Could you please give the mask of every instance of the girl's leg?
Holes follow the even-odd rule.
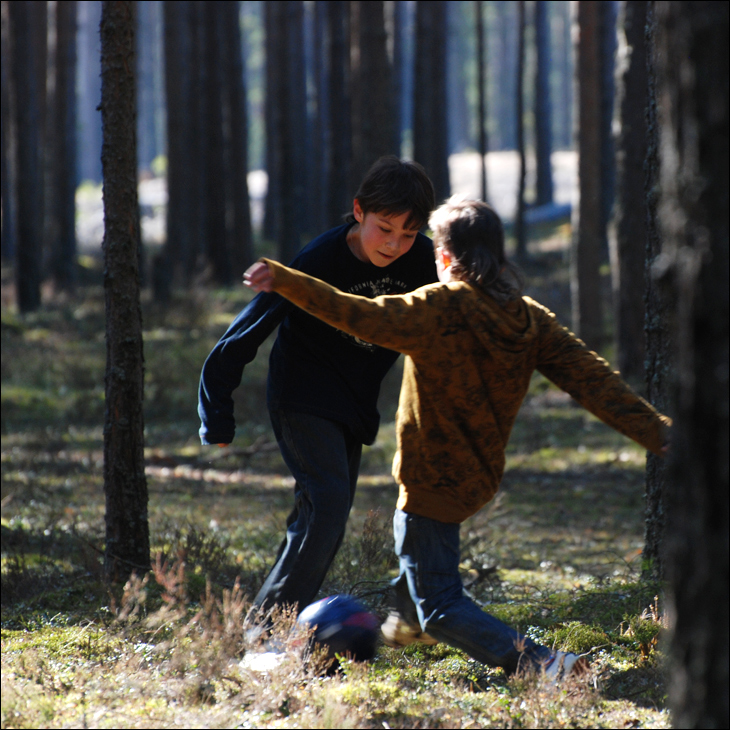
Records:
[[[282,455],[295,480],[295,504],[287,520],[287,533],[280,546],[275,563],[254,601],[260,607],[269,608],[276,604],[298,604],[300,610],[313,601],[341,544],[355,492],[362,446],[342,424],[301,412],[271,412],[272,423]]]
[[[459,560],[459,525],[439,522],[428,518],[396,510],[394,521],[396,552],[400,560],[401,577],[405,577],[421,628],[434,638],[461,649],[484,664],[500,666],[511,672],[526,664],[540,667],[551,655],[550,649],[537,644],[479,608],[464,592],[458,570]]]

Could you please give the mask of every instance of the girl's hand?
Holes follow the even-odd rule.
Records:
[[[267,264],[262,262],[257,262],[247,269],[244,275],[244,284],[256,292],[272,292],[273,277],[270,273]]]

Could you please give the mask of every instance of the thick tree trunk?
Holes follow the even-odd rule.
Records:
[[[450,185],[448,158],[446,75],[446,2],[442,0],[417,0],[416,11],[415,90],[414,105],[414,159],[424,166],[434,185],[437,204],[450,196]]]
[[[388,58],[384,11],[384,3],[380,0],[368,0],[352,3],[353,13],[357,11],[358,23],[353,28],[353,43],[358,43],[353,56],[358,62],[352,66],[351,82],[353,110],[353,154],[354,160],[352,184],[355,189],[370,167],[380,156],[397,153],[393,145],[394,136],[392,127],[395,122],[391,63]]]
[[[143,351],[141,312],[139,303],[137,209],[136,113],[135,62],[135,2],[107,1],[102,4],[101,36],[102,50],[102,96],[101,107],[103,131],[102,153],[104,218],[104,235],[107,362],[105,379],[104,478],[106,501],[106,545],[105,570],[109,581],[122,582],[134,571],[149,570],[150,554],[147,507],[148,497],[144,467],[143,382]]]
[[[671,642],[672,678],[669,694],[675,728],[728,728],[728,521],[730,488],[728,482],[728,316],[729,233],[728,228],[729,179],[728,118],[728,3],[706,2],[657,2],[657,90],[661,151],[659,218],[664,239],[664,251],[654,271],[672,294],[677,350],[674,401],[675,422],[668,478],[667,572],[674,623]]]
[[[610,245],[614,316],[614,331],[617,365],[623,377],[633,383],[644,382],[644,267],[646,240],[646,203],[644,193],[644,163],[647,151],[647,129],[646,125],[647,89],[646,53],[644,33],[647,3],[643,0],[630,0],[623,4],[619,52],[619,84],[616,108],[616,116],[620,130],[617,145],[617,180],[615,222],[610,235]]]
[[[573,330],[592,348],[597,349],[603,344],[603,316],[601,296],[600,264],[601,244],[604,235],[601,190],[601,80],[600,3],[587,0],[580,0],[577,4],[578,37],[576,59],[576,71],[578,103],[577,140],[579,159],[579,205],[573,209],[573,234],[571,250],[571,297]]]

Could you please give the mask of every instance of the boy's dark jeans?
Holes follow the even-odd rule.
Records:
[[[274,605],[297,604],[300,611],[313,601],[342,542],[356,487],[362,449],[362,445],[344,425],[314,415],[289,411],[271,410],[271,420],[282,455],[295,480],[293,509],[286,521],[287,532],[278,552],[275,563],[254,601],[255,605],[268,609]]]
[[[465,595],[459,572],[459,524],[441,522],[425,517],[396,510],[394,517],[395,550],[400,562],[400,576],[393,582],[395,597],[395,608],[406,621],[417,624],[435,639],[461,649],[482,663],[505,668],[509,673],[519,668],[538,667],[551,656],[551,651],[546,647],[537,644],[484,611]]]

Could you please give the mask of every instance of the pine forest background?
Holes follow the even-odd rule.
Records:
[[[726,2],[320,0],[2,1],[2,727],[567,727],[727,727],[728,444],[728,16]],[[368,166],[385,153],[418,160],[433,179],[438,203],[455,193],[488,200],[505,220],[508,252],[525,274],[526,293],[543,303],[675,423],[668,459],[649,455],[583,411],[544,378],[535,375],[508,446],[506,478],[494,503],[463,525],[461,568],[468,591],[491,613],[553,647],[591,654],[591,682],[551,692],[527,677],[511,678],[445,646],[381,649],[373,663],[323,677],[292,642],[282,671],[263,678],[240,669],[250,603],[274,556],[290,504],[291,478],[278,453],[265,405],[269,338],[234,393],[238,435],[227,450],[200,446],[196,408],[199,373],[206,356],[251,295],[240,283],[244,269],[263,254],[287,263],[311,238],[340,223]],[[346,541],[321,591],[354,593],[383,619],[387,611],[387,581],[395,575],[389,520],[397,497],[391,474],[401,362],[382,384],[379,439],[366,450]],[[288,636],[292,617],[280,616],[281,636]]]

